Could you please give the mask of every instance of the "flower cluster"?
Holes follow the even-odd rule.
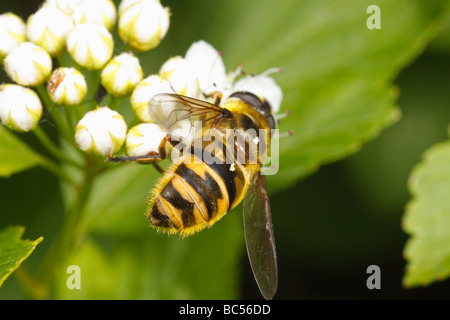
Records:
[[[0,85],[0,119],[2,124],[12,130],[23,132],[35,130],[45,109],[51,116],[59,112],[65,114],[64,108],[69,109],[78,106],[78,124],[75,129],[75,142],[80,149],[93,154],[110,155],[118,151],[124,143],[127,130],[127,126],[122,116],[107,106],[98,106],[96,110],[91,110],[95,92],[88,97],[89,87],[97,88],[100,84],[113,97],[128,97],[143,78],[143,72],[138,59],[131,50],[140,52],[152,49],[158,45],[166,34],[169,26],[169,10],[161,4],[159,0],[123,0],[117,9],[112,0],[46,0],[36,12],[30,15],[26,21],[12,13],[0,14],[0,61],[12,82]],[[117,24],[120,39],[130,50],[113,56],[120,46],[115,46],[112,31]],[[81,115],[79,110],[84,110]]]
[[[75,141],[78,148],[90,154],[105,156],[110,156],[118,152],[123,146],[126,153],[131,156],[144,156],[151,152],[157,152],[161,141],[168,133],[156,125],[148,105],[152,97],[159,93],[174,93],[200,99],[207,100],[219,91],[224,101],[234,91],[249,91],[266,99],[270,103],[273,113],[279,112],[282,96],[280,88],[269,75],[274,70],[270,69],[260,75],[240,77],[242,67],[227,73],[221,54],[207,42],[200,41],[193,43],[184,56],[173,56],[160,66],[158,73],[144,76],[137,53],[155,48],[167,34],[170,16],[169,9],[161,4],[159,0],[123,0],[117,9],[111,0],[46,0],[38,11],[31,15],[26,22],[12,13],[0,14],[0,58],[8,75],[14,83],[0,85],[0,117],[2,124],[13,130],[22,131],[34,130],[39,121],[45,107],[49,113],[58,111],[53,105],[63,106],[69,109],[78,106],[75,133]],[[123,117],[111,106],[104,105],[86,109],[87,102],[92,101],[95,93],[90,87],[96,88],[101,85],[113,99],[129,97],[130,105],[140,123],[129,129]],[[112,30],[117,25],[118,34],[129,50],[113,56],[116,51]],[[58,65],[54,66],[52,61],[57,61]],[[91,76],[98,73],[98,79]],[[34,92],[35,87],[41,98]]]
[[[126,141],[126,152],[132,156],[144,156],[150,152],[158,152],[158,146],[166,134],[163,128],[156,128],[149,106],[150,101],[157,93],[173,93],[184,95],[202,100],[209,100],[217,92],[222,96],[221,103],[225,102],[228,96],[237,91],[248,91],[268,101],[274,114],[279,112],[282,99],[282,90],[269,75],[273,72],[282,71],[278,69],[270,69],[259,75],[249,75],[236,80],[242,73],[240,64],[235,71],[227,72],[221,54],[210,44],[202,40],[192,44],[184,56],[175,56],[168,59],[160,68],[158,74],[152,74],[141,81],[132,92],[130,99],[131,106],[138,117],[143,123],[136,126],[129,131]],[[190,128],[184,128],[182,122],[177,130],[181,133],[188,132]],[[184,122],[189,126],[190,122]]]

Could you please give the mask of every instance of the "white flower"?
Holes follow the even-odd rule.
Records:
[[[141,51],[147,51],[157,46],[167,33],[169,26],[169,9],[162,6],[159,1],[153,0],[142,0],[138,1],[126,1],[128,2],[119,6],[119,21],[118,25],[119,35],[122,40],[134,50]]]
[[[192,71],[190,71],[194,76],[198,78],[200,90],[203,94],[207,95],[217,91],[222,93],[222,105],[233,92],[242,91],[247,91],[252,93],[267,101],[271,106],[273,114],[277,113],[280,109],[283,94],[280,88],[269,74],[282,71],[278,68],[273,68],[266,71],[259,75],[244,77],[234,83],[235,79],[241,74],[241,66],[239,65],[236,70],[227,74],[224,65],[221,54],[208,43],[202,40],[192,44],[185,55],[185,59],[189,65]]]
[[[168,81],[163,79],[157,75],[152,75],[142,80],[138,85],[137,85],[132,94],[130,98],[130,103],[133,110],[141,121],[146,122],[150,122],[152,121],[148,106],[149,102],[153,96],[159,93],[174,93]]]
[[[249,76],[243,78],[234,83],[232,89],[233,92],[241,91],[245,91],[250,92],[263,99],[267,101],[271,107],[273,115],[279,112],[283,96],[282,90],[277,84],[274,79],[268,76],[269,73],[280,71],[280,69],[270,69],[265,72],[259,75]]]
[[[110,0],[81,0],[78,5],[74,8],[72,16],[73,20],[75,24],[90,23],[95,23],[104,25],[110,32],[112,30],[116,22],[117,16],[115,4]]]
[[[127,131],[127,126],[122,116],[115,111],[112,110],[107,107],[100,107],[95,110],[86,113],[82,119],[78,123],[76,128],[75,139],[77,144],[81,150],[97,155],[108,156],[112,155],[118,151],[124,143]]]
[[[67,48],[72,58],[79,64],[89,70],[99,69],[103,68],[110,59],[113,53],[114,45],[112,36],[109,32],[103,25],[92,23],[86,23],[84,24],[78,25],[71,31],[67,37]]]
[[[162,140],[166,137],[167,133],[160,129],[156,124],[150,123],[143,123],[138,125],[131,128],[128,132],[126,139],[126,149],[127,155],[132,156],[144,156],[150,153],[159,153],[159,148]]]
[[[75,7],[82,1],[80,0],[46,0],[43,5],[43,7],[55,7],[64,12],[68,15],[71,16],[73,12]]]
[[[16,15],[12,13],[5,13],[0,15],[0,60],[4,58],[10,51],[18,46],[21,42],[26,41],[26,26],[22,19]]]
[[[121,97],[131,94],[131,93],[136,86],[143,78],[143,72],[138,59],[131,53],[123,53],[110,60],[101,73],[101,82],[105,89],[114,96]]]
[[[199,94],[199,82],[197,77],[194,71],[186,60],[180,56],[176,56],[166,61],[161,67],[159,71],[159,76],[162,78],[167,80],[171,85],[173,89],[177,94],[184,95],[192,97],[197,97]]]
[[[0,86],[0,119],[3,124],[13,130],[24,132],[33,130],[36,126],[41,117],[43,109],[39,97],[33,90],[14,84],[4,84]]]
[[[207,42],[202,40],[192,44],[186,53],[185,59],[190,66],[192,71],[198,79],[199,83],[199,87],[202,93],[207,94],[217,91],[221,92],[225,90],[228,84],[228,80],[223,60],[219,52]]]
[[[49,93],[51,99],[54,103],[62,105],[75,105],[80,104],[83,100],[86,94],[87,90],[87,85],[84,77],[82,73],[74,68],[66,68],[62,67],[54,70],[47,83],[47,89]]]
[[[57,56],[63,53],[66,48],[66,37],[69,31],[73,30],[73,23],[71,18],[65,13],[55,7],[43,7],[30,16],[27,21],[27,36],[29,40],[45,49],[53,56]]]
[[[45,82],[51,74],[52,68],[52,61],[50,56],[46,50],[30,42],[24,42],[10,52],[6,57],[4,61],[4,65],[7,73],[13,81],[24,86],[37,86]]]

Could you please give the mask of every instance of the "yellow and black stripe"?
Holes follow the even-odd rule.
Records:
[[[155,188],[150,199],[147,214],[151,223],[160,230],[170,233],[179,233],[184,236],[192,234],[204,228],[213,224],[241,202],[249,187],[252,183],[253,177],[260,171],[261,165],[259,155],[256,163],[249,163],[250,143],[257,143],[263,157],[267,155],[270,142],[270,131],[274,126],[274,121],[267,103],[249,93],[238,92],[232,95],[224,106],[233,115],[222,119],[215,126],[216,131],[209,133],[206,127],[198,143],[192,142],[190,155],[184,155],[165,172]],[[255,130],[257,142],[245,140],[244,142],[228,141],[226,134],[227,129]],[[210,138],[214,137],[220,132],[218,141],[214,140],[214,150],[209,150]],[[227,156],[231,155],[232,159],[244,159],[231,164],[227,163]],[[267,130],[268,136],[264,137],[260,136],[258,129]],[[208,151],[208,159],[206,163],[203,151]]]
[[[174,165],[165,173],[150,199],[148,215],[150,221],[155,227],[170,233],[179,233],[183,235],[189,235],[215,223],[226,213],[240,203],[249,185],[250,173],[244,165],[232,165],[224,163],[216,163],[208,164],[204,162],[199,163],[193,154],[191,160],[187,163],[183,157],[179,163]]]

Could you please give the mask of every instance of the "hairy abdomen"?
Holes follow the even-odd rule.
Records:
[[[172,233],[191,234],[213,224],[229,211],[241,202],[249,184],[245,182],[250,179],[249,170],[243,165],[217,164],[219,163],[207,164],[192,156],[189,163],[179,163],[171,166],[161,179],[154,191],[149,203],[147,214],[152,224],[159,229]]]

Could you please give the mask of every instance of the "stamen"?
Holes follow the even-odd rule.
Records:
[[[284,138],[289,137],[293,135],[293,131],[292,130],[288,130],[290,131],[280,133],[278,134],[278,138]]]
[[[282,119],[290,115],[291,113],[289,109],[288,109],[283,113],[275,114],[274,117],[277,121],[278,120]]]
[[[228,74],[228,82],[233,83],[236,78],[236,77],[240,75],[245,74],[242,70],[242,63],[239,63],[236,69]]]
[[[267,76],[273,73],[280,73],[284,72],[284,68],[270,68],[268,69],[262,73],[261,74],[261,75],[266,76]]]

